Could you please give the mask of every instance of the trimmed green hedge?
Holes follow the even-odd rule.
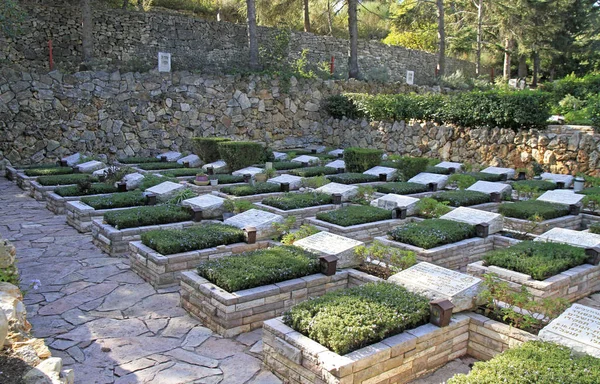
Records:
[[[244,181],[244,177],[242,176],[223,174],[217,174],[209,176],[209,179],[217,179],[219,184],[230,184],[243,183]],[[192,179],[192,183],[193,181],[195,179]]]
[[[544,191],[553,190],[557,188],[556,183],[544,180],[520,180],[513,183],[513,189],[517,190],[522,187],[533,190]]]
[[[161,171],[160,173],[165,176],[170,177],[176,178],[179,177],[194,176],[199,173],[204,173],[205,171],[201,168],[182,168],[178,169],[175,169],[167,171]]]
[[[97,210],[132,207],[137,206],[144,206],[146,202],[146,199],[142,191],[131,191],[129,192],[118,193],[107,196],[87,197],[82,198],[81,201],[86,204]]]
[[[600,384],[600,359],[587,355],[573,354],[570,348],[548,342],[532,341],[506,351],[485,362],[476,362],[469,374],[458,374],[449,380],[447,384],[495,384],[499,383],[522,384]]]
[[[433,166],[428,166],[427,168],[426,166],[425,172],[431,173],[438,174],[448,175],[451,174],[451,170],[448,168]]]
[[[402,174],[405,180],[407,180],[415,176],[420,173],[424,172],[428,166],[430,159],[422,157],[414,157],[404,156],[399,158],[396,162],[396,167]]]
[[[83,192],[81,190],[78,186],[69,186],[56,188],[54,191],[57,195],[64,197],[81,196],[100,194],[114,193],[118,191],[118,188],[111,184],[103,183],[93,183],[87,191]]]
[[[43,186],[66,185],[72,184],[76,184],[79,182],[84,181],[97,182],[98,178],[94,176],[87,174],[67,174],[65,175],[61,175],[41,176],[37,178],[37,182]]]
[[[409,182],[394,182],[392,183],[387,183],[375,186],[375,188],[378,192],[386,194],[397,194],[401,195],[414,194],[426,192],[429,190],[427,186],[422,184],[415,183]]]
[[[453,207],[468,206],[487,203],[491,201],[490,195],[482,192],[466,190],[457,190],[453,191],[445,191],[436,193],[430,197],[440,202],[448,202],[448,206],[449,205]]]
[[[586,188],[579,192],[578,193],[586,195],[600,195],[600,187],[589,187],[591,188]]]
[[[336,210],[325,212],[319,212],[316,216],[317,219],[345,227],[355,225],[380,221],[392,219],[392,215],[391,211],[373,206],[347,206]]]
[[[338,354],[343,355],[378,342],[386,338],[420,326],[427,323],[429,319],[429,298],[410,292],[405,288],[395,284],[381,282],[379,283],[370,283],[360,286],[328,293],[321,297],[298,304],[284,314],[283,320],[285,324]]]
[[[279,184],[273,183],[264,182],[262,183],[255,183],[254,185],[228,186],[221,188],[221,192],[231,195],[238,196],[247,196],[268,193],[280,192],[281,188]]]
[[[248,142],[226,141],[218,144],[218,150],[221,158],[228,165],[229,169],[233,171],[245,168],[254,164],[264,163],[266,159],[266,152],[265,148],[262,144],[254,142]]]
[[[156,206],[149,206],[133,208],[119,211],[109,212],[104,215],[104,221],[108,224],[118,229],[122,229],[154,225],[174,223],[192,220],[191,211],[187,208],[175,205],[158,205]]]
[[[333,182],[344,184],[354,184],[375,182],[379,182],[379,177],[374,175],[358,173],[343,173],[341,174],[330,175],[326,177]]]
[[[388,234],[393,240],[426,249],[429,249],[443,245],[457,242],[476,236],[475,226],[463,223],[442,219],[429,219],[419,222],[409,223],[395,228]]]
[[[505,249],[501,249],[490,252],[483,256],[484,265],[489,266],[491,265],[530,275],[534,280],[544,280],[574,267],[584,264],[587,258],[584,249],[564,244],[544,242],[524,241]]]
[[[289,210],[324,205],[332,203],[332,196],[322,193],[287,193],[281,196],[276,196],[265,198],[261,203],[267,205],[284,210]]]
[[[548,220],[568,215],[569,213],[569,207],[566,205],[534,200],[530,200],[526,201],[520,201],[513,203],[502,203],[499,208],[499,213],[505,216],[520,219],[528,220],[534,216],[541,216],[544,220]]]
[[[273,169],[278,170],[288,170],[300,168],[302,167],[302,163],[290,161],[277,161],[272,163],[273,165]]]
[[[203,263],[197,270],[200,275],[221,288],[229,292],[234,292],[280,282],[318,273],[320,269],[318,257],[314,254],[293,246],[281,246],[248,252],[238,255],[225,257]]]
[[[209,224],[177,230],[157,230],[146,232],[141,235],[141,240],[143,244],[164,255],[168,255],[209,248],[243,242],[244,240],[244,231],[232,226],[220,224]]]
[[[361,173],[380,164],[383,151],[374,149],[352,147],[344,149],[344,154],[343,156],[347,172],[356,172]]]
[[[74,173],[72,167],[47,166],[47,167],[27,169],[23,172],[27,176],[34,177],[38,176],[61,175],[71,174]]]
[[[335,168],[322,166],[315,166],[313,167],[308,167],[300,169],[295,169],[288,172],[289,174],[296,175],[302,177],[311,177],[325,175],[329,175],[336,174],[337,170]]]
[[[465,174],[473,177],[477,180],[480,181],[497,182],[502,180],[503,176],[499,174],[493,174],[481,172],[466,172]]]
[[[216,137],[195,137],[192,139],[194,148],[194,153],[200,157],[205,163],[211,163],[216,161],[220,159],[219,155],[218,144],[224,142],[232,140],[228,138]]]
[[[152,163],[142,163],[137,166],[139,169],[146,170],[168,170],[175,169],[184,168],[183,164],[180,164],[176,162],[154,162]]]
[[[122,158],[118,160],[119,163],[124,164],[135,164],[150,163],[154,163],[158,161],[159,160],[155,157],[125,157],[127,158]]]

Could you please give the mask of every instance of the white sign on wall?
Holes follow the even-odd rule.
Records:
[[[406,78],[406,83],[410,85],[413,85],[414,83],[414,71],[407,71]]]
[[[158,55],[158,68],[159,72],[171,72],[171,53],[159,52]]]

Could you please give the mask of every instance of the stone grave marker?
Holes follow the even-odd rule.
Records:
[[[93,160],[77,165],[76,166],[80,173],[91,173],[95,171],[100,169],[105,168],[105,164],[99,161]]]
[[[342,195],[342,201],[347,201],[353,197],[358,193],[358,187],[356,186],[348,185],[337,183],[332,182],[316,189],[317,192],[325,193],[331,195],[338,193]]]
[[[371,206],[377,207],[389,210],[392,210],[396,208],[407,208],[407,215],[414,215],[416,212],[416,205],[420,199],[396,194],[387,194],[372,201]]]
[[[413,292],[423,294],[432,300],[439,299],[449,299],[455,306],[453,310],[454,313],[472,309],[476,306],[476,298],[482,287],[482,280],[476,277],[454,271],[426,262],[421,262],[390,277],[387,281],[401,285]]]
[[[307,149],[312,152],[315,153],[324,153],[326,149],[326,147],[324,146],[320,146],[316,145],[318,146],[309,146]]]
[[[267,180],[268,183],[273,183],[278,184],[285,183],[289,183],[289,187],[291,191],[292,190],[299,189],[301,185],[302,179],[302,177],[286,174],[282,174],[282,175]]]
[[[566,346],[579,353],[586,353],[600,359],[600,310],[582,305],[578,304],[574,304],[539,332],[539,338],[544,341],[552,342]]]
[[[340,157],[343,156],[344,150],[342,149],[334,149],[336,150],[329,151],[328,154],[332,156]]]
[[[171,72],[171,53],[162,52],[158,52],[158,71],[161,72]]]
[[[287,158],[287,154],[282,152],[273,152],[274,159],[279,161],[288,159]]]
[[[275,232],[272,226],[273,223],[280,223],[284,221],[283,216],[257,209],[250,209],[250,210],[243,212],[225,220],[223,223],[229,225],[242,229],[246,227],[254,227],[257,231],[257,239],[264,239],[270,237]]]
[[[208,167],[212,167],[215,173],[222,170],[225,170],[227,166],[225,162],[222,160],[218,160],[218,161],[206,164],[201,167],[206,171]]]
[[[488,194],[497,193],[501,195],[509,195],[512,193],[512,189],[511,185],[497,182],[479,181],[470,186],[467,190],[480,192]]]
[[[324,165],[327,167],[338,169],[342,168],[345,169],[345,161],[343,160],[336,160]]]
[[[337,268],[346,268],[358,266],[362,260],[353,253],[356,247],[364,245],[363,242],[352,239],[323,231],[299,240],[294,243],[294,245],[311,252],[321,255],[333,255],[338,257]]]
[[[462,167],[462,163],[454,162],[443,161],[435,165],[435,167],[443,168],[448,169],[453,169],[457,171],[461,169]]]
[[[132,174],[125,175],[122,180],[122,181],[126,183],[127,187],[127,190],[134,190],[140,186],[145,176],[140,173],[130,173]]]
[[[80,153],[75,153],[75,154],[62,158],[61,161],[66,162],[67,166],[69,166],[71,167],[75,165],[79,162],[81,161],[81,157],[82,157]]]
[[[554,190],[547,191],[537,198],[537,200],[542,201],[567,205],[579,205],[586,195],[578,194],[571,190],[558,189]]]
[[[156,157],[159,161],[164,156],[166,156],[168,162],[173,162],[181,158],[182,156],[182,154],[178,152],[173,151],[169,151],[158,155]]]
[[[410,182],[427,185],[431,183],[437,184],[437,189],[440,190],[444,188],[448,180],[448,176],[446,175],[422,172],[407,181]]]
[[[542,241],[567,244],[578,247],[587,248],[591,248],[600,245],[600,235],[588,232],[579,231],[561,228],[552,228],[552,229],[538,236],[534,241]]]
[[[252,176],[252,177],[259,173],[261,173],[265,171],[264,169],[256,167],[248,167],[232,172],[232,175],[237,176],[242,176],[246,174],[248,174]]]
[[[542,180],[547,180],[551,181],[555,183],[562,183],[564,184],[564,188],[568,188],[573,184],[574,178],[573,176],[569,175],[557,174],[549,173],[545,172],[547,173],[543,173],[539,176],[541,176]]]
[[[166,181],[161,183],[146,190],[146,192],[155,194],[158,200],[163,201],[169,200],[171,198],[179,191],[185,188],[182,184],[175,183],[170,181]]]
[[[189,206],[193,208],[198,208],[202,210],[202,219],[216,218],[222,216],[224,209],[223,205],[226,199],[210,194],[206,194],[182,201],[182,206]]]
[[[203,164],[201,160],[198,155],[192,154],[189,155],[181,158],[177,160],[177,164],[182,164],[189,163],[189,167],[192,168],[198,167]]]
[[[320,158],[312,156],[306,155],[301,155],[303,156],[299,156],[291,160],[292,161],[302,163],[314,164],[318,164],[320,160],[318,159]]]
[[[488,167],[480,172],[485,173],[497,175],[506,175],[507,179],[509,179],[514,178],[515,174],[515,170],[510,168],[494,167]]]
[[[362,173],[364,174],[373,175],[379,177],[380,174],[385,174],[386,176],[386,181],[391,181],[395,176],[397,172],[397,169],[393,168],[380,166],[376,166]]]
[[[465,207],[459,207],[440,217],[440,219],[455,221],[473,225],[484,224],[489,224],[489,234],[497,233],[503,230],[503,216],[498,213],[491,212]]]
[[[111,168],[105,167],[104,168],[93,171],[92,174],[94,176],[102,176],[108,174],[108,173],[110,169]]]

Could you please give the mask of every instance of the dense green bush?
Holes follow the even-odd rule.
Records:
[[[243,183],[244,181],[244,177],[242,176],[233,175],[225,174],[217,174],[209,176],[209,179],[217,179],[219,184],[230,184]],[[193,181],[195,179],[192,179],[192,183]]]
[[[422,157],[416,157],[402,156],[404,157],[399,157],[396,161],[397,166],[396,167],[402,175],[405,181],[415,176],[420,173],[425,171],[429,163],[429,159]]]
[[[277,161],[272,163],[275,170],[290,170],[300,168],[302,167],[302,163],[290,161]]]
[[[499,174],[494,174],[482,172],[468,172],[464,174],[474,177],[477,181],[497,182],[502,180],[503,176]]]
[[[142,191],[131,191],[129,192],[117,193],[106,196],[90,197],[85,197],[81,199],[81,202],[88,205],[97,210],[132,207],[145,205],[146,199]]]
[[[465,174],[457,173],[453,173],[448,179],[448,185],[451,185],[461,190],[465,190],[477,182],[477,180],[473,176]]]
[[[396,241],[412,245],[426,249],[432,248],[447,244],[458,242],[476,236],[475,226],[464,223],[441,219],[429,219],[419,222],[409,223],[395,228],[389,232],[389,236]]]
[[[594,223],[589,225],[589,231],[592,233],[596,234],[600,234],[600,223]]]
[[[453,207],[468,206],[487,203],[491,201],[490,195],[482,192],[466,190],[456,190],[454,191],[445,191],[437,193],[431,196],[434,199],[440,202],[448,202],[448,206],[449,205]]]
[[[392,215],[391,211],[373,206],[347,206],[345,207],[331,211],[317,213],[316,217],[317,219],[345,227],[355,225],[392,219]]]
[[[564,244],[541,242],[525,241],[505,249],[499,249],[482,256],[486,266],[495,266],[526,274],[537,280],[543,280],[574,267],[584,264],[587,258],[584,249]]]
[[[179,180],[175,178],[164,176],[163,177],[152,174],[146,174],[139,187],[139,189],[144,190],[148,189],[152,187],[167,181],[170,181],[175,183],[179,183]]]
[[[320,269],[318,256],[293,246],[280,246],[255,251],[247,252],[234,256],[228,256],[203,263],[198,269],[198,274],[228,292],[232,292],[272,284],[313,274],[319,273]]]
[[[233,171],[245,168],[254,164],[263,163],[266,161],[266,152],[265,148],[262,144],[255,142],[248,142],[226,141],[218,144],[218,149],[221,159],[225,161],[229,168]]]
[[[340,119],[344,117],[351,119],[357,118],[361,116],[355,105],[347,96],[343,95],[334,95],[325,100],[325,109],[329,114],[335,118]]]
[[[432,166],[428,166],[427,168],[426,166],[425,172],[437,174],[448,175],[451,173],[451,170],[448,168]]]
[[[363,183],[378,182],[380,177],[373,175],[369,174],[355,173],[343,173],[341,174],[336,174],[327,176],[327,178],[333,182],[344,184],[354,184]]]
[[[347,172],[356,172],[361,173],[380,164],[383,151],[374,149],[352,147],[344,149],[344,159]]]
[[[600,195],[600,187],[589,187],[591,188],[586,188],[579,192],[578,193],[586,195]]]
[[[57,175],[61,175],[70,174],[74,173],[73,168],[69,167],[47,166],[48,167],[36,168],[26,169],[24,172],[26,176],[34,177],[38,176]]]
[[[588,99],[588,111],[591,122],[594,127],[596,132],[600,132],[600,95],[596,95]]]
[[[80,196],[100,194],[104,194],[117,192],[118,188],[111,184],[103,183],[95,183],[91,184],[90,188],[84,190],[77,186],[69,186],[56,188],[54,191],[57,195],[64,197]]]
[[[512,185],[515,190],[519,190],[519,189],[523,188],[534,191],[544,191],[553,190],[557,187],[555,183],[550,181],[542,180],[518,180],[520,181],[515,181]]]
[[[65,175],[61,175],[41,176],[37,178],[37,182],[43,186],[65,185],[76,184],[82,181],[87,181],[94,182],[98,181],[97,177],[93,176],[89,174],[67,174]]]
[[[231,195],[238,196],[247,196],[267,193],[280,192],[281,188],[279,184],[273,183],[264,182],[262,183],[256,183],[252,185],[228,186],[221,188],[221,192]]]
[[[191,212],[188,208],[175,205],[159,205],[155,206],[150,206],[131,208],[131,209],[109,212],[104,215],[104,221],[108,224],[118,229],[123,229],[153,225],[166,224],[186,221],[191,220],[192,216]]]
[[[179,168],[181,169],[176,169],[165,171],[159,172],[163,175],[169,177],[175,178],[179,177],[194,176],[199,173],[204,173],[204,170],[201,168]]]
[[[428,322],[429,316],[429,298],[410,292],[403,287],[395,284],[381,282],[368,284],[339,291],[331,292],[321,297],[298,304],[284,314],[283,320],[285,324],[338,354],[343,355],[378,342],[386,338],[420,326]]]
[[[315,166],[313,167],[308,167],[300,169],[294,169],[288,172],[290,174],[299,176],[304,177],[310,177],[336,174],[337,172],[336,168],[321,166]]]
[[[122,158],[117,161],[122,164],[135,164],[150,163],[154,163],[159,161],[156,157],[125,157],[127,158]]]
[[[566,205],[534,200],[530,200],[526,201],[521,201],[513,203],[502,203],[499,208],[499,213],[505,216],[520,219],[528,220],[535,216],[540,216],[543,220],[548,220],[568,215],[569,213],[569,207]]]
[[[263,200],[262,203],[283,210],[289,210],[324,205],[332,203],[332,198],[330,195],[322,193],[287,193],[281,196],[275,196],[269,197]]]
[[[183,229],[161,230],[155,230],[143,233],[140,238],[143,244],[164,255],[168,255],[185,252],[232,244],[244,241],[244,231],[232,226],[220,224],[208,224]]]
[[[386,194],[397,194],[401,195],[414,194],[426,192],[429,190],[427,186],[422,184],[405,182],[394,182],[392,183],[388,183],[377,185],[376,184],[375,188],[378,192]]]
[[[458,374],[449,380],[447,384],[495,384],[499,383],[522,384],[595,384],[600,383],[600,359],[588,355],[578,354],[573,354],[570,348],[547,342],[531,341],[505,351],[488,361],[476,362],[469,374]]]
[[[598,94],[598,90],[600,89],[600,73],[591,73],[579,78],[573,74],[566,76],[563,78],[543,85],[543,90],[547,92],[550,96],[550,100],[553,104],[557,104],[568,95],[581,99],[585,99]]]
[[[168,170],[175,169],[184,168],[183,164],[180,164],[176,162],[154,162],[152,163],[142,163],[137,166],[139,169],[146,170]]]
[[[200,159],[206,163],[211,163],[216,161],[220,159],[219,155],[218,144],[224,142],[232,140],[228,138],[216,137],[195,137],[191,140],[193,141],[194,153],[200,157]]]

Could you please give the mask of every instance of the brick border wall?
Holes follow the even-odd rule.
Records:
[[[102,218],[105,213],[114,211],[130,209],[135,207],[131,207],[97,210],[80,201],[72,201],[65,204],[65,209],[67,224],[75,228],[81,233],[91,232],[91,228],[93,220],[98,218]]]

